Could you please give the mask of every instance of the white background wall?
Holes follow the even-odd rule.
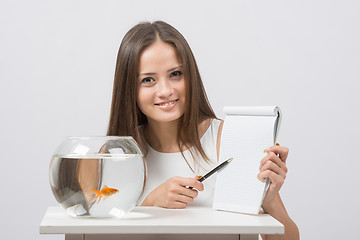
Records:
[[[360,2],[355,0],[251,1],[149,1],[31,0],[1,0],[0,5],[0,110],[1,187],[0,191],[1,239],[63,239],[59,236],[38,234],[38,227],[47,207],[57,205],[48,184],[48,169],[51,156],[56,147],[65,136],[76,135],[105,135],[109,116],[114,69],[117,51],[121,40],[128,29],[140,21],[165,20],[177,28],[186,37],[194,52],[211,102],[217,114],[223,118],[222,107],[226,105],[279,105],[284,115],[279,138],[280,143],[289,147],[291,151],[288,161],[289,172],[281,194],[290,215],[299,227],[302,239],[355,239],[359,237],[359,154],[360,116],[359,112],[360,48]]]

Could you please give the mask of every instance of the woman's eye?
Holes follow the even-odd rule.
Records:
[[[171,73],[170,77],[178,77],[182,75],[182,72],[180,71],[175,71]]]
[[[142,79],[141,83],[146,84],[148,84],[154,81],[154,79],[150,77],[149,77]]]

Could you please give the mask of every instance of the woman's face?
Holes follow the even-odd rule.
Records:
[[[175,49],[170,45],[161,41],[158,41],[153,44],[144,50],[140,56],[138,80],[138,88],[137,103],[140,109],[147,117],[149,122],[153,121],[158,122],[169,122],[178,120],[183,115],[185,107],[185,97],[186,93],[185,80],[183,74],[183,69],[181,64],[177,57]]]

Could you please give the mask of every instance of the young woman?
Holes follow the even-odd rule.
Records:
[[[222,122],[216,117],[208,101],[194,57],[186,40],[175,28],[164,22],[158,21],[153,23],[141,23],[133,27],[125,36],[120,46],[117,60],[108,135],[123,136],[132,136],[139,144],[146,157],[148,172],[146,187],[141,202],[143,206],[157,206],[167,208],[184,208],[189,204],[194,205],[211,206],[215,177],[210,178],[202,183],[197,180],[197,175],[203,175],[218,164],[218,156],[221,137]],[[272,146],[267,149],[267,154],[263,159],[259,159],[259,170],[258,179],[263,180],[270,177],[271,183],[262,205],[263,209],[285,225],[285,235],[262,236],[266,239],[274,238],[299,239],[298,230],[294,222],[290,219],[280,198],[279,191],[287,174],[286,160],[288,153],[288,148],[279,146]],[[188,185],[194,188],[189,190]]]

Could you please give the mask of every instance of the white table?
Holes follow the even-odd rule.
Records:
[[[258,234],[284,234],[284,226],[268,214],[250,215],[221,211],[217,211],[210,208],[192,207],[188,207],[185,209],[168,209],[153,207],[135,207],[125,218],[99,218],[81,217],[75,218],[70,216],[60,207],[49,207],[40,225],[40,234],[65,234],[65,240],[81,240],[100,239],[104,240],[125,239],[133,240],[138,239],[182,239],[193,240],[208,239],[206,240],[219,239],[223,240],[232,239],[258,239]]]

